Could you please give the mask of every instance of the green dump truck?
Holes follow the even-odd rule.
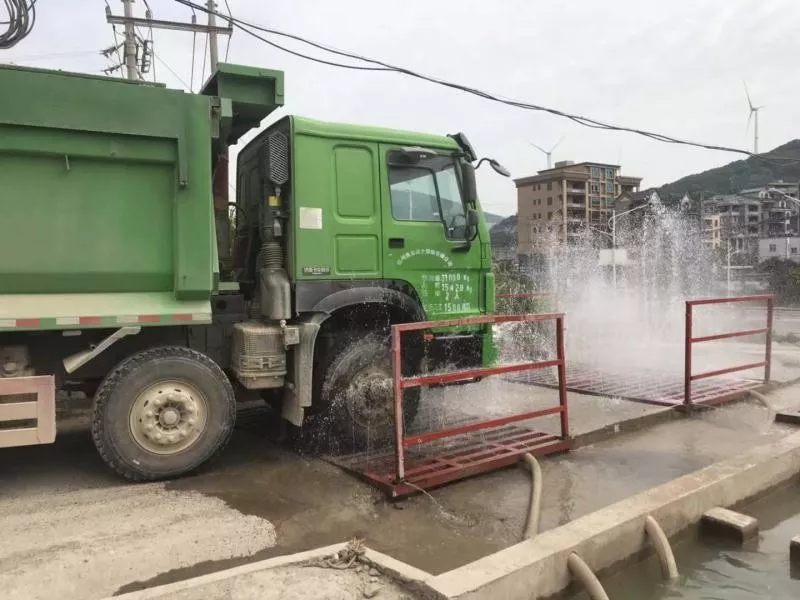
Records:
[[[199,95],[110,78],[0,65],[0,356],[0,447],[53,442],[56,433],[55,402],[66,392],[82,392],[93,398],[92,435],[103,460],[132,481],[174,477],[198,467],[226,443],[234,425],[238,399],[260,397],[272,403],[289,423],[300,427],[311,413],[333,430],[344,427],[355,441],[384,430],[392,421],[392,387],[387,334],[391,324],[485,314],[495,307],[488,232],[477,200],[473,162],[478,158],[464,135],[438,136],[285,117],[256,134],[262,120],[284,103],[284,78],[281,72],[222,63]],[[431,332],[409,341],[403,368],[411,372],[442,364],[478,365],[491,359],[491,333],[479,327]],[[228,148],[252,131],[256,135],[239,149],[234,182],[228,180]],[[413,419],[420,396],[405,397],[405,420]]]

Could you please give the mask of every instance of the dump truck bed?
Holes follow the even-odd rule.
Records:
[[[198,95],[156,86],[103,77],[0,65],[0,174],[0,329],[61,327],[73,322],[105,327],[125,320],[164,325],[172,320],[210,320],[210,298],[215,289],[218,268],[212,200],[212,146],[228,145],[282,102],[282,75],[225,64],[209,83],[210,95]],[[247,123],[237,122],[233,115],[239,107]]]

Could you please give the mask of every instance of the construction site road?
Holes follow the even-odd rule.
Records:
[[[530,477],[523,468],[508,468],[391,504],[376,490],[318,458],[301,455],[270,441],[276,418],[266,410],[244,414],[228,448],[219,459],[195,475],[167,483],[137,485],[123,482],[108,470],[97,455],[85,427],[61,434],[53,445],[0,450],[0,583],[4,599],[34,600],[57,597],[62,600],[90,600],[182,579],[257,560],[359,538],[373,548],[431,573],[441,573],[517,542],[522,534],[529,495]],[[549,529],[638,492],[796,430],[772,423],[772,412],[753,403],[741,403],[690,418],[678,419],[542,460],[544,483],[542,529]],[[655,409],[640,404],[630,407],[623,401],[571,395],[577,423],[588,429]],[[503,386],[489,381],[474,385],[477,400],[487,398],[487,385]],[[520,385],[531,394],[553,395],[555,391]],[[465,399],[470,386],[444,390]],[[788,401],[797,394],[782,392]]]

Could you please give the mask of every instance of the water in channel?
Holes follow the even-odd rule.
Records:
[[[742,548],[718,542],[712,543],[702,542],[696,532],[686,535],[676,543],[674,549],[681,577],[674,583],[662,583],[657,562],[653,557],[602,580],[611,600],[659,600],[664,599],[707,600],[784,600],[800,598],[800,568],[792,569],[789,560],[789,541],[800,534],[800,484],[796,482],[790,486],[773,493],[740,510],[759,519],[761,531],[758,540],[754,540]],[[583,600],[587,597],[582,593],[572,597]]]

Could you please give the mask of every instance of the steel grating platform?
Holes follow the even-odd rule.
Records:
[[[454,481],[514,464],[525,453],[541,456],[569,450],[572,444],[572,440],[563,440],[558,436],[516,425],[508,426],[454,437],[450,439],[416,445],[406,448],[405,463],[405,480],[395,482],[396,458],[393,447],[384,450],[337,456],[325,456],[327,461],[356,475],[387,493],[391,498],[399,498]]]
[[[684,401],[684,382],[683,375],[651,370],[638,370],[634,372],[602,370],[578,363],[567,363],[567,390],[578,393],[618,398],[636,402],[662,406],[675,406],[682,405]],[[692,382],[692,404],[705,405],[714,405],[729,401],[741,396],[748,391],[763,385],[763,381],[743,378],[714,378]],[[505,376],[508,381],[553,388],[558,388],[557,376],[553,369],[521,373]]]

